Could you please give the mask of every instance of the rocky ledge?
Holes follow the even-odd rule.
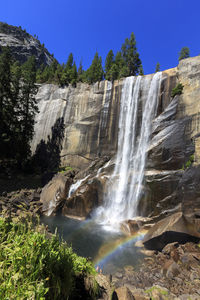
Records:
[[[42,204],[40,201],[40,197],[41,189],[39,188],[36,190],[33,189],[31,190],[26,189],[14,191],[9,193],[3,192],[1,196],[0,197],[0,214],[10,216],[12,217],[27,216],[27,215],[32,216],[40,215],[41,214],[41,210]]]

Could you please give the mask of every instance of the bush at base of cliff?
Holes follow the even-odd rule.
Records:
[[[60,243],[58,237],[53,236],[49,239],[43,234],[33,229],[31,223],[26,222],[22,223],[15,223],[9,219],[1,218],[0,221],[0,265],[1,269],[0,276],[0,299],[69,299],[73,298],[73,294],[76,293],[75,288],[76,280],[77,276],[84,276],[88,274],[94,274],[95,271],[92,265],[86,258],[78,257],[66,243]]]

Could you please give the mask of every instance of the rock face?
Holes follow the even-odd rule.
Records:
[[[62,203],[66,198],[68,194],[70,186],[73,182],[72,178],[74,177],[74,174],[70,172],[64,175],[60,174],[55,175],[51,181],[42,189],[42,194],[41,192],[40,200],[42,204],[42,213],[48,216],[55,215],[58,210],[62,204]]]
[[[160,86],[157,113],[152,125],[152,134],[149,145],[143,193],[139,206],[139,213],[144,216],[158,216],[162,218],[176,212],[184,210],[184,214],[189,212],[190,205],[199,207],[199,198],[198,180],[199,176],[198,166],[200,159],[200,122],[199,118],[200,106],[200,56],[181,60],[178,67],[162,72],[162,81]],[[55,127],[59,120],[63,122],[65,127],[61,144],[62,149],[59,154],[62,165],[78,168],[83,175],[87,167],[99,158],[113,158],[117,150],[118,128],[121,93],[123,86],[123,79],[113,83],[105,81],[91,85],[78,83],[76,89],[70,86],[62,88],[49,84],[42,85],[38,92],[37,97],[40,113],[36,116],[35,134],[32,144],[32,150],[35,151],[40,143],[49,140],[53,131],[60,129]],[[82,203],[82,209],[77,214],[86,215],[102,201],[100,195],[94,197],[94,205],[89,204],[90,208],[83,213],[85,205],[82,195],[77,194],[76,199],[68,199],[65,205],[64,214],[74,214],[77,208],[77,203]],[[140,89],[140,107],[137,118],[139,125],[142,116],[143,98],[148,89],[145,85],[145,81],[149,83],[150,74],[143,77]],[[171,91],[179,81],[184,86],[182,95],[176,95],[172,100]],[[93,173],[105,179],[111,170],[98,171],[97,166]],[[85,195],[88,188],[82,186],[80,191],[84,191]],[[195,160],[188,170],[187,166],[193,162],[192,154]],[[186,191],[183,197],[183,190]],[[102,192],[98,189],[97,193]]]
[[[53,130],[55,130],[55,125],[57,120],[63,120],[65,125],[64,136],[62,142],[61,160],[63,165],[69,165],[81,169],[86,168],[94,160],[98,157],[106,155],[111,156],[115,154],[117,145],[119,102],[121,91],[121,86],[122,82],[115,82],[113,86],[110,82],[105,81],[92,85],[82,84],[78,83],[76,89],[70,86],[65,88],[58,88],[58,86],[46,84],[41,86],[36,97],[40,112],[36,117],[35,134],[32,144],[33,152],[42,139],[47,141]]]
[[[36,38],[27,33],[27,32],[20,27],[9,25],[5,23],[0,22],[0,46],[4,47],[8,46],[10,49],[12,54],[16,60],[22,63],[24,63],[27,59],[29,57],[34,55],[36,58],[38,65],[50,65],[53,60],[53,57],[44,46],[45,45],[41,45],[40,41]]]
[[[167,244],[175,242],[184,243],[191,241],[194,242],[198,242],[200,239],[200,233],[197,232],[195,225],[188,221],[186,217],[180,212],[166,218],[160,221],[151,228],[146,235],[143,241],[144,244],[147,249],[152,250],[157,250],[161,251]]]

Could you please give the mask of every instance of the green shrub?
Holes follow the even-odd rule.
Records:
[[[26,222],[22,223],[15,223],[9,219],[0,218],[0,266],[1,270],[0,275],[0,299],[48,299],[67,299],[72,294],[75,284],[74,279],[76,275],[95,274],[95,270],[91,262],[87,261],[87,259],[82,257],[78,257],[66,243],[60,242],[58,238],[54,235],[49,239],[43,234],[33,229],[31,223]]]
[[[190,155],[189,159],[182,167],[183,170],[190,167],[194,161],[194,154]]]
[[[183,90],[183,86],[184,87],[181,83],[178,83],[175,88],[172,89],[171,96],[174,97],[177,95],[181,95]]]
[[[64,166],[66,167],[60,167],[59,169],[59,173],[63,173],[68,171],[72,171],[73,169],[73,168],[69,166]]]

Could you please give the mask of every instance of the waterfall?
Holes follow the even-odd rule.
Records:
[[[108,191],[104,198],[104,205],[95,211],[97,220],[104,224],[119,224],[121,221],[132,218],[137,215],[137,207],[141,196],[147,150],[148,146],[149,137],[151,133],[151,129],[152,121],[155,116],[157,110],[158,94],[161,78],[161,72],[154,74],[156,75],[145,77],[140,76],[134,77],[127,77],[124,81],[120,105],[119,127],[118,138],[118,148],[116,156],[115,167],[108,183]],[[138,124],[139,109],[141,102],[140,96],[141,90],[144,94],[142,105],[142,111],[141,124]],[[148,89],[147,93],[142,89]]]
[[[83,182],[90,176],[88,175],[82,179],[78,180],[77,181],[77,182],[71,185],[68,193],[68,197],[72,197],[70,196],[79,188],[82,183]]]

